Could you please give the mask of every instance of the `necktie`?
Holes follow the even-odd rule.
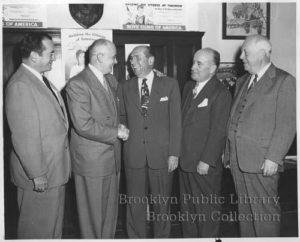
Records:
[[[147,116],[147,112],[149,101],[149,89],[147,83],[146,84],[147,79],[145,77],[142,81],[141,92],[141,107],[143,116],[145,117]]]
[[[248,92],[254,87],[257,82],[258,75],[256,73],[255,76],[251,84],[248,89]]]
[[[48,88],[54,96],[58,103],[61,108],[61,109],[64,115],[64,111],[62,107],[63,106],[61,106],[57,96],[56,95],[51,87],[48,79],[44,76],[42,76],[42,78],[44,82]]]
[[[193,95],[193,99],[195,99],[197,95],[198,94],[197,89],[199,85],[198,81],[192,91]]]

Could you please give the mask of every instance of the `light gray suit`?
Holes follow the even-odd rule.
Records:
[[[116,96],[117,80],[110,74],[104,75],[109,87],[107,92],[89,67],[88,67],[69,81],[66,87],[67,97],[69,110],[73,126],[71,132],[71,144],[70,142],[73,171],[75,175],[75,180],[77,200],[81,233],[83,238],[113,238],[115,233],[117,219],[118,203],[119,172],[120,170],[120,143],[117,137],[119,119],[118,116],[118,102]]]
[[[60,105],[46,85],[27,69],[25,66],[21,65],[9,82],[6,91],[5,105],[8,122],[11,132],[13,147],[10,163],[12,181],[18,188],[18,198],[20,213],[18,229],[18,238],[60,238],[62,231],[62,224],[64,204],[64,184],[68,181],[70,173],[70,158],[67,132],[68,134],[68,121],[66,115],[66,110],[59,92],[57,96],[60,101]],[[47,191],[40,193],[33,191],[33,180],[31,179],[46,175],[48,182],[48,187]],[[53,85],[51,89],[56,89]]]
[[[296,130],[296,86],[295,78],[286,72],[277,68],[272,64],[254,87],[248,93],[247,91],[250,75],[245,75],[237,81],[236,92],[228,124],[228,137],[224,161],[230,160],[230,164],[238,196],[242,197],[246,196],[252,198],[257,197],[266,199],[278,196],[277,191],[277,186],[279,175],[278,173],[270,177],[262,176],[262,172],[261,168],[266,158],[279,164],[279,170],[283,170],[283,160],[293,140]],[[266,222],[261,220],[240,222],[241,236],[279,236],[279,229],[280,221],[274,221]],[[255,203],[245,204],[239,203],[239,214],[245,214],[251,213],[261,214],[280,215],[280,209],[279,205],[274,204],[273,200],[267,204]]]

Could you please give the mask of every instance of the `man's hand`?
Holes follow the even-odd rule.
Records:
[[[207,175],[208,173],[209,165],[207,163],[200,161],[199,162],[197,166],[197,172],[201,175]]]
[[[119,124],[118,127],[118,134],[117,136],[118,138],[124,140],[122,141],[126,141],[128,139],[129,135],[129,129],[125,128],[127,127],[122,124]]]
[[[278,169],[278,165],[277,163],[270,160],[266,159],[263,164],[261,168],[263,171],[263,176],[271,176],[275,174],[276,174],[276,173]]]
[[[169,156],[168,159],[168,172],[172,172],[173,171],[177,168],[178,164],[178,157],[174,156]]]
[[[48,184],[46,176],[45,175],[43,176],[37,177],[33,179],[34,187],[34,191],[40,192],[44,192],[48,187]]]

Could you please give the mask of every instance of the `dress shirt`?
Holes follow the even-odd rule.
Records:
[[[207,80],[203,82],[196,82],[196,84],[193,90],[193,98],[196,98],[197,96],[204,87],[206,84],[210,79]]]
[[[255,82],[258,82],[265,73],[269,67],[270,67],[271,63],[269,63],[261,69],[257,74],[256,72],[257,76],[257,81]],[[248,88],[251,86],[253,81],[255,77],[255,75],[254,73],[251,77],[250,81],[248,85]]]
[[[91,70],[95,75],[99,81],[106,91],[108,91],[108,85],[105,79],[104,80],[104,76],[102,72],[97,69],[97,68],[90,64],[89,63],[89,67]]]
[[[141,98],[141,90],[142,84],[142,80],[146,78],[147,80],[146,82],[149,90],[149,94],[150,96],[151,92],[154,76],[154,72],[153,71],[149,71],[151,72],[146,76],[142,78],[138,78],[138,82],[139,94]]]

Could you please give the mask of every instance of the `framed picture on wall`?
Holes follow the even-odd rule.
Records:
[[[247,35],[257,34],[265,35],[268,39],[270,36],[270,3],[260,2],[261,3],[246,2],[244,3],[222,3],[222,35],[223,39],[245,39]]]

